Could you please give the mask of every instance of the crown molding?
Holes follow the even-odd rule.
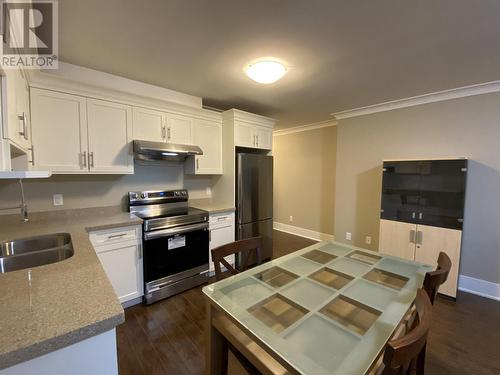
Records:
[[[281,136],[295,133],[307,131],[324,128],[332,126],[336,126],[338,123],[336,120],[332,119],[328,120],[294,127],[278,130],[273,131],[273,136]]]
[[[500,92],[500,80],[456,88],[407,98],[405,98],[353,109],[337,112],[330,114],[338,120],[344,119],[382,112],[425,104],[472,96],[496,92]]]

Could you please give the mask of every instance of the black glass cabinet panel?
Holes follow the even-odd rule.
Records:
[[[465,195],[467,160],[463,159],[455,160],[409,161],[399,161],[383,162],[382,205],[381,218],[386,219],[448,228],[461,229],[462,225]]]
[[[462,229],[462,222],[464,210],[467,160],[437,160],[422,162],[421,167],[419,210],[418,222],[427,225],[458,229]]]
[[[384,162],[383,169],[382,198],[382,208],[381,217],[384,219],[409,222],[413,221],[419,206],[419,188],[421,175],[420,172],[420,162],[410,161],[398,161],[396,162]]]

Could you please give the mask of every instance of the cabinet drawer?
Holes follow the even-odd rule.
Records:
[[[99,246],[139,239],[139,227],[127,227],[125,228],[119,228],[99,231],[95,231],[90,233],[90,239],[91,243],[95,246]]]
[[[210,214],[209,219],[209,224],[212,228],[213,225],[224,224],[230,224],[234,223],[234,213],[222,213],[218,214]]]

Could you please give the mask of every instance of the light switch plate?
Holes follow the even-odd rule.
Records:
[[[206,196],[211,196],[212,194],[212,192],[211,187],[206,187],[206,192],[205,190]]]
[[[63,194],[54,194],[53,197],[53,205],[56,206],[62,206],[64,203],[63,198]]]
[[[372,240],[372,237],[370,236],[366,236],[365,241],[366,244],[370,245]]]
[[[351,232],[346,232],[346,240],[350,240],[348,241],[352,240],[352,236]]]

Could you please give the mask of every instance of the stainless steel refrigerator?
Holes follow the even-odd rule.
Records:
[[[236,153],[236,204],[237,214],[236,239],[243,239],[258,236],[263,237],[263,241],[262,256],[263,260],[270,259],[272,255],[273,243],[272,239],[273,229],[273,157],[265,155],[246,153]],[[237,257],[236,262],[237,266],[241,266],[242,258]]]

